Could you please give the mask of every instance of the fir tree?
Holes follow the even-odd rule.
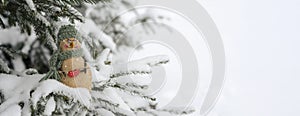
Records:
[[[177,115],[188,114],[194,111],[191,109],[160,109],[156,107],[158,103],[154,97],[145,93],[149,86],[130,80],[137,78],[150,78],[152,67],[164,64],[170,60],[165,56],[157,56],[149,57],[136,61],[128,62],[112,59],[112,56],[117,57],[123,47],[131,48],[137,42],[129,38],[134,35],[129,35],[125,32],[130,27],[130,23],[137,24],[145,24],[149,21],[156,21],[164,17],[153,17],[133,11],[134,17],[128,22],[121,19],[118,15],[118,11],[127,8],[132,8],[135,1],[123,0],[27,0],[0,0],[0,24],[1,28],[9,33],[18,33],[18,38],[9,42],[0,44],[0,114],[6,115],[12,113],[19,115],[117,115],[115,116],[124,115],[160,115],[161,111]],[[76,25],[81,23],[79,30],[82,40],[84,55],[84,59],[87,61],[94,73],[93,77],[92,88],[90,91],[84,88],[72,88],[67,86],[55,79],[48,79],[40,81],[50,69],[49,61],[58,49],[57,43],[58,39],[58,31],[62,26],[67,24]],[[18,71],[17,68],[20,63],[24,64],[25,71]],[[145,31],[153,30],[150,25],[145,25]],[[5,40],[5,35],[0,37]],[[14,62],[17,58],[19,62]],[[156,26],[160,26],[158,22]]]

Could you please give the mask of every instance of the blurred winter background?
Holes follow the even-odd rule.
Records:
[[[296,88],[300,88],[299,81],[300,60],[300,54],[298,53],[300,40],[300,36],[298,32],[300,28],[300,13],[299,0],[287,0],[283,1],[277,0],[197,0],[207,11],[217,26],[221,35],[225,47],[226,59],[226,81],[221,95],[219,100],[208,116],[265,116],[300,115],[298,111],[300,107],[300,95]],[[164,11],[158,11],[159,13],[169,17],[170,21],[166,22],[168,26],[167,28],[161,28],[157,29],[155,34],[141,34],[135,37],[149,39],[157,38],[190,39],[191,44],[197,52],[197,59],[199,63],[199,77],[200,79],[194,101],[190,104],[196,108],[200,108],[206,90],[208,86],[211,72],[211,63],[209,53],[209,49],[206,45],[203,37],[193,30],[190,23],[177,15]],[[152,85],[155,89],[151,92],[157,96],[161,102],[160,107],[168,104],[177,93],[182,79],[181,74],[181,63],[179,57],[171,46],[155,41],[149,41],[141,44],[143,44],[143,49],[135,50],[131,53],[129,60],[137,59],[147,56],[165,54],[170,57],[170,63],[163,67],[159,67],[154,70],[154,74],[159,74],[164,73],[165,78],[153,79]],[[131,30],[137,30],[141,27],[137,26]],[[1,31],[0,35],[4,35],[5,31]],[[2,44],[6,41],[1,39]],[[199,112],[193,115],[197,116]],[[194,14],[197,15],[197,10]]]
[[[284,1],[276,0],[197,0],[207,11],[214,21],[218,28],[222,37],[224,43],[226,56],[226,82],[224,86],[223,91],[218,102],[209,115],[210,116],[277,116],[288,115],[292,116],[299,115],[298,109],[300,108],[300,95],[296,88],[300,88],[299,83],[299,78],[300,63],[298,60],[300,56],[299,52],[300,34],[299,36],[300,23],[299,0],[288,0]],[[200,91],[192,105],[200,108],[201,100],[201,93]],[[168,89],[164,91],[165,95],[176,91],[176,87],[169,85]],[[179,27],[192,31],[187,25]],[[168,83],[175,83],[179,80],[168,80]],[[205,86],[200,84],[199,90],[202,91]],[[207,56],[203,51],[202,58]],[[169,33],[162,32],[162,36]],[[152,51],[156,46],[151,46]],[[172,58],[170,64],[175,61]],[[178,20],[177,23],[183,23]],[[197,10],[194,14],[197,15]],[[208,76],[209,74],[202,76]]]
[[[226,81],[221,97],[209,116],[284,116],[282,115],[294,116],[299,115],[298,109],[300,108],[300,95],[298,91],[300,78],[299,77],[299,60],[300,56],[299,51],[299,46],[300,38],[299,33],[300,21],[299,23],[300,15],[299,9],[300,0],[287,0],[283,1],[277,0],[198,0],[199,3],[203,5],[215,22],[222,36],[225,48],[227,62]]]

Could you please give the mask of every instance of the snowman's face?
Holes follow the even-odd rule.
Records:
[[[62,51],[65,51],[77,49],[81,47],[81,44],[77,39],[73,38],[69,38],[62,40],[60,43],[60,47]]]

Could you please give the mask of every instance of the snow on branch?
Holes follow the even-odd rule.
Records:
[[[139,64],[146,64],[151,67],[156,66],[163,64],[165,64],[169,62],[169,58],[165,55],[160,55],[156,56],[152,56],[141,59],[134,62],[134,63]]]
[[[1,59],[0,60],[0,71],[7,73],[9,73],[10,69],[5,62]]]
[[[80,12],[76,9],[70,5],[66,5],[67,11],[72,15],[70,16],[74,16],[74,18],[82,22],[83,20],[84,22],[84,18]],[[71,22],[74,22],[74,20],[71,20]]]
[[[42,22],[42,24],[44,24],[46,26],[50,26],[50,22],[43,16],[39,13],[36,12],[35,14],[37,15],[35,15],[38,20]]]
[[[44,115],[50,114],[56,109],[65,109],[64,105],[69,104],[72,106],[72,104],[77,105],[81,109],[87,109],[90,105],[91,96],[88,90],[83,88],[71,88],[55,80],[51,80],[51,79],[43,81],[44,82],[39,83],[39,81],[44,75],[37,74],[31,75],[23,75],[23,77],[19,77],[15,75],[0,74],[0,86],[1,98],[0,113],[6,112],[10,106],[16,105],[20,106],[22,111],[22,115],[35,114],[39,115],[46,114]],[[74,112],[78,113],[77,108]],[[67,98],[67,102],[63,100]],[[15,113],[20,113],[19,111]],[[16,108],[18,107],[14,107],[14,109]],[[72,111],[72,109],[69,110]]]
[[[79,5],[84,3],[84,2],[88,3],[95,4],[99,2],[105,2],[103,3],[108,2],[112,0],[63,0],[61,1],[65,1],[75,5]]]
[[[26,2],[28,5],[32,10],[36,10],[34,3],[32,0],[26,0]]]
[[[133,70],[135,71],[125,72],[115,73],[111,75],[110,74],[110,78],[114,78],[126,76],[132,75],[136,75],[139,74],[140,75],[149,74],[152,72],[150,71],[143,71]]]
[[[54,100],[54,97],[51,97],[47,102],[45,108],[45,110],[43,114],[46,115],[51,115],[52,113],[55,109],[56,104]]]
[[[148,57],[138,60],[133,61],[128,63],[122,64],[113,65],[113,72],[110,76],[111,78],[115,78],[124,76],[135,75],[149,75],[152,71],[151,72],[151,67],[156,66],[163,64],[165,64],[169,62],[169,61],[168,57],[164,55],[159,55],[161,56],[154,56]]]
[[[135,83],[126,83],[126,86],[137,89],[148,89],[149,86],[147,85],[139,85]]]
[[[152,101],[156,101],[156,98],[153,98],[145,95],[141,92],[136,90],[130,89],[128,86],[117,83],[116,83],[112,85],[107,85],[109,86],[117,89],[124,92],[130,93],[132,95],[139,96],[147,100]]]
[[[84,105],[84,106],[89,107],[90,105],[91,96],[88,90],[83,88],[72,88],[65,85],[55,80],[49,79],[40,83],[39,85],[32,95],[31,101],[32,100],[34,107],[35,105],[41,97],[45,97],[49,95],[50,93],[54,93],[64,95],[70,97],[68,98],[72,98],[77,101]]]
[[[94,101],[98,101],[101,105],[102,103],[104,107],[105,106],[119,107],[119,104],[114,101],[110,100],[110,98],[106,96],[101,92],[97,91],[93,91],[91,92],[92,96],[92,98]]]
[[[87,37],[92,36],[93,40],[89,40],[94,42],[94,44],[100,44],[97,42],[101,42],[101,44],[102,44],[108,48],[114,51],[116,47],[116,46],[115,42],[114,42],[112,37],[106,34],[98,27],[97,26],[91,19],[86,19],[84,24],[81,25],[80,30],[82,33],[84,37],[89,38]]]
[[[100,64],[104,65],[106,60],[107,60],[110,54],[111,50],[108,48],[107,48],[103,50],[100,55],[96,58],[96,62]]]
[[[16,105],[9,106],[8,109],[7,107],[5,111],[1,112],[0,113],[1,116],[21,116],[21,107],[20,106],[15,104]]]
[[[3,102],[1,103],[0,108],[0,112],[4,112],[8,110],[8,107],[15,105],[18,105],[23,107],[22,110],[22,115],[27,114],[25,115],[30,114],[30,102],[29,104],[30,94],[31,90],[36,87],[37,84],[42,75],[33,75],[27,78],[28,77],[19,77],[15,75],[1,74],[0,75],[0,87],[1,93],[4,99],[2,99]],[[19,112],[18,113],[16,109],[15,112],[10,112],[17,115]]]
[[[143,93],[140,93],[144,90],[148,89],[149,86],[147,85],[142,85],[137,83],[131,82],[123,82],[119,83],[119,81],[115,79],[110,79],[101,81],[93,82],[93,86],[92,90],[96,92],[97,90],[97,92],[101,92],[105,89],[109,87],[113,87],[119,89],[123,90],[121,91],[126,91],[130,92],[128,93],[133,92],[133,94],[137,94],[141,95]]]
[[[140,107],[133,110],[136,112],[143,112],[151,115],[158,116],[163,114],[165,115],[169,114],[174,115],[185,115],[193,113],[195,110],[194,108],[186,107],[188,108],[184,107],[175,107],[169,108],[159,109],[148,107]]]
[[[155,111],[162,112],[167,112],[174,115],[184,115],[193,113],[195,110],[194,108],[186,107],[188,108],[182,107],[171,107],[173,108],[158,109]]]

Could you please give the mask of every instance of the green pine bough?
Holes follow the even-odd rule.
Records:
[[[5,43],[0,45],[0,114],[11,111],[20,115],[104,115],[129,116],[133,115],[146,114],[156,116],[161,114],[161,112],[168,112],[171,114],[179,115],[192,113],[194,110],[183,108],[179,110],[169,109],[161,109],[157,108],[158,102],[155,97],[145,94],[145,92],[149,87],[146,85],[129,81],[125,83],[119,80],[128,79],[132,79],[131,76],[142,78],[150,77],[152,72],[150,67],[162,65],[170,61],[165,58],[159,58],[156,60],[145,60],[144,64],[138,64],[146,68],[141,69],[119,70],[115,72],[109,72],[109,69],[117,69],[111,60],[109,54],[119,55],[119,53],[113,49],[115,45],[117,50],[119,46],[133,47],[132,40],[126,34],[126,30],[130,28],[125,25],[117,16],[119,12],[113,12],[120,7],[131,7],[134,5],[128,0],[47,0],[0,0],[0,29],[10,29],[16,27],[25,38],[22,42],[19,42],[14,45]],[[81,88],[71,88],[59,82],[60,78],[59,74],[57,70],[61,65],[61,61],[73,57],[83,56],[86,50],[92,55],[91,67],[97,72],[97,79],[93,82],[93,86],[91,91]],[[59,44],[60,38],[65,38],[65,35],[56,35],[61,26],[62,19],[67,19],[69,23],[73,24],[77,21],[84,22],[87,17],[95,23],[94,27],[103,27],[103,35],[112,41],[103,41],[101,37],[94,38],[99,31],[86,34],[89,36],[75,37],[83,42],[88,49],[80,49],[67,52],[59,52]],[[15,71],[16,66],[12,60],[19,58],[24,62],[26,70],[22,72]],[[94,9],[99,12],[91,12],[89,15],[84,14],[86,9],[89,9],[85,3],[96,4]],[[136,19],[136,24],[148,22],[138,15]],[[143,103],[143,106],[132,106],[131,100]],[[101,11],[108,12],[100,17],[96,14]],[[111,49],[107,54],[103,53],[106,49]],[[146,16],[147,20],[156,21]],[[133,65],[128,62],[123,65]],[[113,43],[110,47],[109,43]]]

